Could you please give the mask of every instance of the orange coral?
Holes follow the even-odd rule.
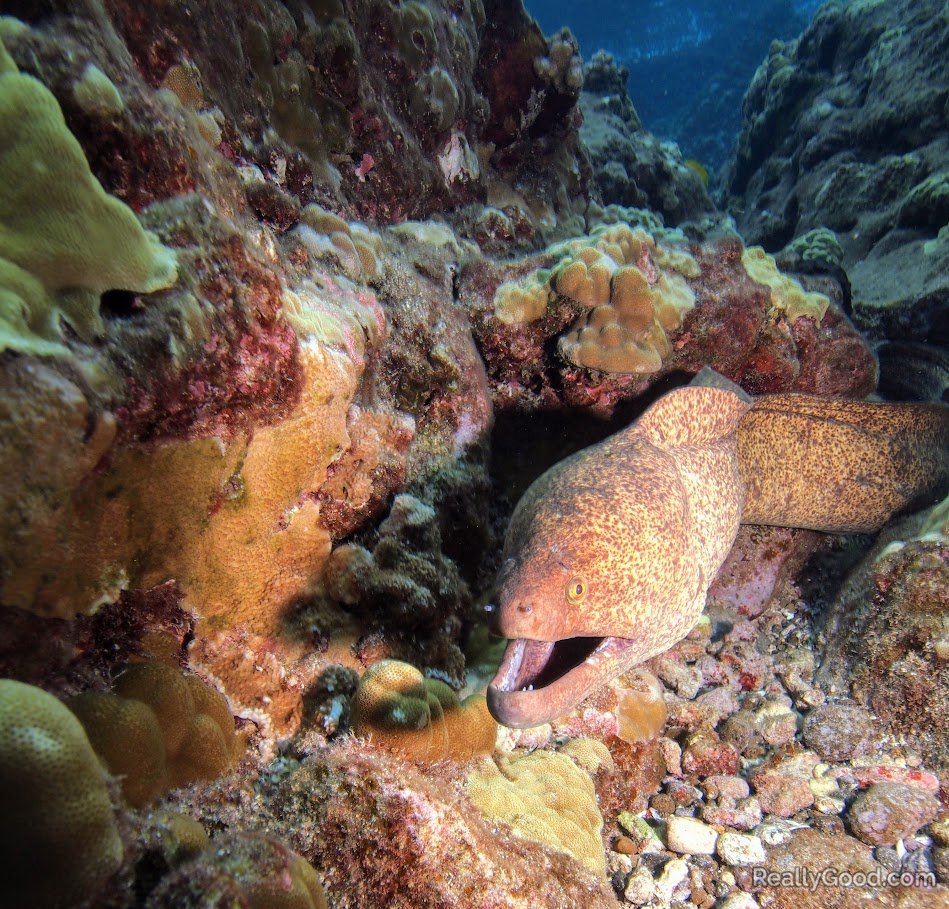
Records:
[[[82,723],[94,748],[112,773],[122,777],[123,793],[130,804],[140,808],[171,786],[182,786],[199,779],[212,779],[232,768],[243,747],[243,740],[235,735],[233,718],[222,695],[194,675],[186,675],[162,662],[133,664],[122,674],[111,693],[86,692],[66,702]]]
[[[453,689],[441,681],[424,678],[419,670],[407,663],[386,659],[373,664],[362,677],[353,701],[353,728],[357,735],[368,738],[386,748],[419,760],[436,760],[449,759],[464,761],[493,750],[497,734],[497,724],[488,712],[484,696],[476,693],[460,703]]]

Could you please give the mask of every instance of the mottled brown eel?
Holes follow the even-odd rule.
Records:
[[[707,591],[733,543],[740,523],[802,527],[831,532],[875,531],[895,515],[937,500],[949,491],[949,409],[946,405],[866,403],[784,393],[752,400],[736,386],[705,369],[693,384],[665,394],[629,427],[555,465],[534,482],[517,505],[506,536],[493,623],[495,632],[510,639],[501,665],[487,693],[489,708],[499,723],[520,728],[546,723],[569,710],[596,686],[664,650],[685,636],[702,614]]]

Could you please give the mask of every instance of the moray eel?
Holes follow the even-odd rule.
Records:
[[[555,465],[533,483],[516,506],[506,536],[491,629],[509,640],[499,669],[486,694],[490,710],[500,723],[519,729],[548,722],[575,706],[596,686],[663,651],[684,637],[701,616],[708,588],[732,546],[740,523],[801,527],[828,532],[872,532],[894,516],[936,500],[949,489],[949,407],[937,404],[877,404],[784,393],[751,400],[741,389],[706,368],[692,384],[665,394],[629,427]]]

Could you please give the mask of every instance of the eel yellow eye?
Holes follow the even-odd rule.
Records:
[[[574,578],[568,584],[566,590],[567,599],[571,603],[578,603],[585,597],[587,590],[587,586],[583,580],[579,578]]]

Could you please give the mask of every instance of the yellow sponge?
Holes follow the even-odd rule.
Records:
[[[0,817],[0,846],[4,864],[3,905],[13,907],[57,907],[71,905],[93,896],[121,864],[123,852],[106,783],[107,778],[78,720],[61,702],[41,689],[11,680],[0,680],[0,796],[4,808]]]

